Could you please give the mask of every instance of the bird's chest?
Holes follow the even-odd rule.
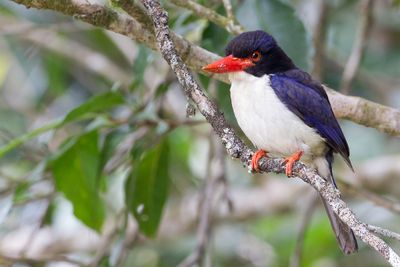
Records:
[[[319,154],[319,150],[322,150],[323,140],[313,129],[308,126],[282,103],[276,95],[274,91],[270,86],[269,77],[265,76],[260,78],[245,74],[240,74],[240,76],[231,77],[232,85],[230,90],[233,109],[238,123],[242,130],[253,144],[259,148],[278,155],[289,155],[301,150],[310,155]]]

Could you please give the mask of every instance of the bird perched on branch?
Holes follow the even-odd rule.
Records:
[[[251,166],[255,171],[259,171],[258,160],[269,153],[285,157],[286,169],[286,175],[291,177],[293,164],[301,158],[304,163],[315,168],[322,177],[336,186],[332,172],[333,153],[339,153],[351,168],[348,145],[341,129],[333,113],[327,94],[320,83],[312,79],[310,75],[296,67],[293,62],[279,46],[272,36],[263,31],[253,31],[240,34],[228,43],[225,57],[204,67],[204,70],[215,73],[228,73],[231,84],[230,92],[234,113],[240,127],[251,142],[259,149],[253,156]],[[339,219],[330,206],[322,199],[326,210],[340,247],[345,254],[349,254],[358,250],[357,242],[351,229]]]

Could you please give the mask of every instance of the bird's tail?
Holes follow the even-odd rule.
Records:
[[[356,252],[358,249],[358,245],[354,233],[348,225],[341,221],[339,217],[335,214],[331,207],[321,195],[322,201],[324,205],[326,211],[337,240],[342,251],[346,254],[350,254]],[[337,187],[333,176],[332,169],[333,155],[332,151],[329,151],[325,158],[314,161],[318,171],[318,173],[328,181],[333,183],[334,186]]]
[[[329,219],[337,240],[342,251],[346,254],[350,254],[356,252],[358,249],[358,245],[355,237],[353,232],[348,225],[347,225],[341,221],[339,217],[335,214],[331,207],[327,204],[325,200],[321,197],[323,203]]]

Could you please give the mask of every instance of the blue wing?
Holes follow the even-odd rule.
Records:
[[[348,145],[341,129],[335,117],[326,93],[321,84],[313,80],[310,75],[298,69],[274,75],[270,77],[271,86],[280,100],[307,125],[315,129],[320,136],[324,138],[328,146],[332,148],[335,152],[340,153],[351,168],[352,168],[349,156],[349,150]]]

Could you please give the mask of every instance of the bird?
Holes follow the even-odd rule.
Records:
[[[232,39],[225,48],[225,57],[203,67],[204,71],[214,73],[227,73],[231,83],[230,92],[231,102],[237,122],[242,131],[258,150],[253,155],[251,161],[251,168],[255,171],[259,171],[258,161],[265,156],[273,155],[285,157],[285,172],[288,177],[292,176],[293,164],[300,159],[308,166],[316,169],[318,174],[337,188],[332,169],[334,153],[340,154],[349,167],[353,170],[350,158],[349,146],[334,114],[328,97],[321,83],[313,79],[311,75],[297,67],[272,36],[261,30],[242,32]],[[349,226],[342,222],[322,196],[321,198],[340,248],[344,254],[350,254],[358,250],[358,244],[353,232]]]

